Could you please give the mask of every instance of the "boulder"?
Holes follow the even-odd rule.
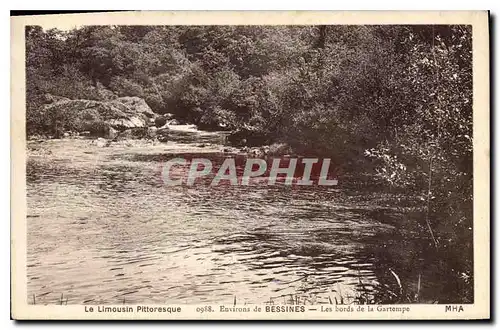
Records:
[[[156,128],[157,127],[161,127],[166,125],[168,120],[167,119],[167,118],[163,116],[160,116],[156,118],[154,123],[155,123]]]
[[[135,128],[147,127],[146,121],[142,118],[137,117],[135,116],[131,116],[133,117],[124,118],[110,119],[105,121],[108,125],[120,131],[128,129]]]

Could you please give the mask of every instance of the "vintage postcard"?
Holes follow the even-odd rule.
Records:
[[[432,12],[154,12],[131,12],[24,16],[12,17],[12,116],[11,314],[14,319],[84,319],[247,320],[490,319],[489,16],[488,11]]]

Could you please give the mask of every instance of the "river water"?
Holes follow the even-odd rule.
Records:
[[[342,180],[338,186],[293,187],[281,185],[272,186],[256,183],[249,186],[212,186],[201,184],[190,186],[164,186],[161,175],[161,163],[174,156],[205,157],[221,163],[227,155],[222,154],[220,145],[198,145],[202,143],[219,143],[217,135],[197,134],[195,140],[188,140],[193,134],[179,134],[177,141],[159,145],[140,141],[116,143],[106,147],[98,147],[89,140],[70,139],[30,142],[27,167],[28,289],[28,302],[39,304],[103,304],[166,303],[175,304],[234,303],[330,303],[373,302],[383,295],[389,297],[398,295],[399,279],[405,288],[414,286],[419,277],[433,291],[426,274],[422,254],[429,247],[428,240],[415,237],[411,241],[391,222],[383,219],[398,216],[390,213],[389,204],[373,197],[373,192],[343,188]]]

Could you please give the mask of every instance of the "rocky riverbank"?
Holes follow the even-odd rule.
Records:
[[[247,140],[255,136],[254,132],[223,130],[211,132],[198,130],[196,125],[182,125],[170,112],[162,115],[153,112],[146,102],[138,97],[122,97],[104,101],[87,100],[81,99],[74,100],[47,94],[45,98],[46,103],[42,109],[39,120],[40,134],[34,134],[28,137],[29,140],[40,141],[50,139],[92,139],[91,143],[99,147],[105,147],[115,143],[133,140],[144,140],[149,143],[166,143],[170,141],[181,143],[196,143],[199,148],[217,149],[224,153],[245,154],[251,157],[264,157],[270,155],[284,155],[291,154],[292,150],[285,144],[276,143],[259,146]]]

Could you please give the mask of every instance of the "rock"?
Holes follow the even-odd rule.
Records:
[[[269,153],[269,146],[263,146],[261,147],[255,147],[250,149],[244,150],[247,152],[252,156],[255,157],[263,157],[268,155]],[[244,147],[242,150],[245,149]]]
[[[259,148],[252,148],[249,153],[252,156],[256,157],[260,157],[264,155],[263,151]]]
[[[244,146],[246,145],[251,147],[265,145],[270,143],[270,138],[267,133],[263,132],[256,128],[245,126],[229,134],[227,138],[231,145],[236,146]]]
[[[270,147],[268,146],[264,146],[260,149],[262,149],[264,155],[268,155],[270,150]]]
[[[148,105],[144,99],[137,97],[121,97],[114,100],[111,102],[119,102],[125,105],[131,109],[131,110],[137,114],[141,114],[147,116],[145,117],[151,118],[155,116],[155,114],[152,110]]]
[[[109,127],[106,133],[106,138],[111,139],[115,139],[118,135],[118,131],[113,128],[114,127]]]
[[[85,100],[85,99],[72,100],[65,98],[57,98],[46,96],[54,102],[45,105],[40,113],[41,120],[45,126],[52,127],[59,127],[61,131],[73,130],[77,127],[79,131],[90,131],[91,134],[103,136],[106,134],[106,127],[111,127],[116,130],[120,131],[132,128],[143,127],[147,127],[151,118],[154,118],[155,114],[143,99],[136,97],[124,97],[106,101]],[[59,118],[64,118],[62,124]]]
[[[229,147],[225,147],[224,149],[223,147],[223,152],[226,153],[233,153],[239,151],[235,148]]]
[[[99,96],[99,99],[104,100],[112,100],[117,99],[117,96],[111,91],[106,88],[102,83],[98,82],[97,84],[96,91]]]
[[[147,133],[147,137],[150,138],[155,138],[157,134],[158,128],[154,126],[152,127],[148,127]]]
[[[128,129],[121,132],[120,132],[116,138],[117,141],[120,141],[130,139],[134,136],[133,135],[132,129]]]
[[[78,134],[81,136],[86,136],[84,137],[89,136],[90,136],[90,131],[82,131]]]
[[[44,103],[52,103],[60,101],[67,101],[71,99],[65,97],[53,95],[48,93],[47,92],[44,96]]]
[[[159,142],[166,143],[170,140],[169,139],[168,136],[160,136],[157,138]]]
[[[165,143],[169,141],[170,132],[169,132],[170,130],[167,125],[156,130],[156,135],[158,139],[158,141],[162,142],[166,142]]]
[[[154,122],[156,127],[161,127],[166,125],[168,120],[164,116],[160,116],[156,118]]]
[[[119,130],[123,130],[132,128],[147,127],[146,121],[144,119],[134,116],[127,118],[111,119],[106,121],[106,123],[112,127],[117,129]]]
[[[108,145],[108,143],[106,139],[100,137],[100,138],[97,139],[91,142],[94,144],[98,147],[104,147]]]
[[[70,133],[68,132],[64,132],[63,137],[66,138],[70,137]]]
[[[180,123],[177,119],[173,119],[169,121],[168,124],[169,125],[180,125]]]

